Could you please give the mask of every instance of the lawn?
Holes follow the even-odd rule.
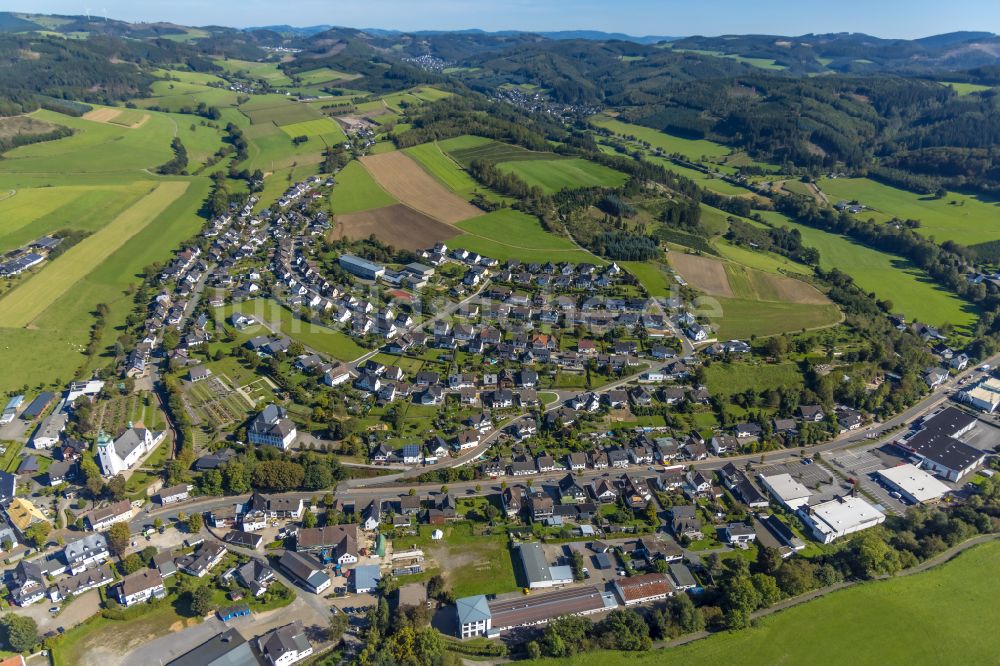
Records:
[[[867,178],[822,179],[818,185],[828,196],[832,204],[841,200],[851,201],[856,200],[872,209],[861,212],[856,217],[866,220],[872,218],[879,222],[884,222],[894,218],[920,220],[920,226],[916,232],[939,241],[951,240],[966,245],[970,245],[997,240],[1000,236],[1000,201],[950,192],[940,199],[883,184]]]
[[[515,259],[525,262],[563,261],[605,263],[584,250],[578,248],[569,240],[547,232],[536,217],[510,209],[502,209],[455,225],[466,234],[449,240],[449,246],[461,247],[501,261]]]
[[[669,154],[677,153],[692,161],[700,161],[703,157],[712,158],[720,158],[730,154],[730,149],[724,145],[703,139],[689,139],[673,135],[644,126],[627,123],[604,116],[596,116],[591,119],[591,123],[595,125],[627,138],[631,137],[644,142]]]
[[[748,196],[752,193],[747,189],[724,180],[719,176],[711,175],[699,170],[679,165],[668,159],[650,155],[647,159],[691,180],[711,191],[728,196]]]
[[[536,660],[527,664],[568,664],[588,666],[654,666],[677,664],[729,664],[739,654],[739,664],[753,665],[794,664],[829,664],[840,654],[858,666],[913,663],[922,665],[993,664],[1000,653],[1000,635],[989,630],[995,599],[1000,592],[998,577],[982,574],[1000,567],[1000,544],[995,542],[978,547],[933,570],[911,576],[855,586],[761,619],[753,628],[735,632],[724,632],[684,646],[642,653],[589,652],[564,660]]]
[[[659,262],[619,262],[620,266],[634,276],[645,288],[650,296],[656,298],[667,298],[671,296],[671,288],[676,284],[667,274],[663,265]]]
[[[794,363],[767,364],[753,364],[741,362],[724,363],[716,362],[706,366],[706,384],[713,394],[727,396],[743,392],[749,389],[758,391],[783,387],[803,387],[803,380],[800,372]]]
[[[878,251],[844,237],[793,222],[786,217],[772,212],[761,212],[765,219],[774,226],[786,226],[799,230],[804,244],[819,249],[821,267],[825,270],[836,268],[852,276],[858,286],[892,302],[892,311],[904,314],[908,318],[939,326],[947,322],[961,328],[973,326],[977,316],[973,306],[937,285],[922,271],[906,259]]]
[[[811,304],[750,300],[735,298],[717,298],[722,314],[721,318],[710,317],[718,327],[717,338],[722,339],[747,339],[753,336],[763,337],[788,332],[831,326],[841,321],[841,314],[835,305]]]
[[[399,550],[414,545],[424,550],[442,566],[442,573],[456,598],[485,594],[498,594],[516,591],[518,587],[506,534],[474,535],[472,523],[460,522],[441,526],[421,526],[419,537],[406,536],[394,540],[394,549]],[[441,529],[445,532],[442,540],[436,541],[430,539],[430,533],[435,529]]]
[[[359,162],[355,160],[347,164],[335,177],[336,184],[332,191],[330,199],[332,212],[336,214],[345,214],[364,211],[392,205],[398,202],[377,184],[366,168]]]
[[[189,184],[183,181],[171,181],[158,184],[142,199],[101,229],[68,250],[40,272],[36,274],[0,299],[0,319],[6,327],[17,328],[26,326],[97,266],[103,262],[127,241],[143,229],[162,213],[173,200],[182,196]]]
[[[319,352],[344,361],[352,360],[366,354],[368,350],[358,345],[349,335],[324,326],[307,322],[299,319],[286,307],[272,300],[253,299],[238,304],[226,310],[223,316],[227,316],[233,311],[253,314],[259,320],[266,321],[285,335]]]
[[[580,158],[545,160],[538,159],[501,162],[498,167],[501,171],[515,174],[531,186],[536,186],[549,193],[554,193],[564,189],[572,189],[590,187],[617,187],[624,184],[628,177],[624,174],[599,164]]]

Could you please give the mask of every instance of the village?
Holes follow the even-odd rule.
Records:
[[[752,340],[720,340],[682,289],[671,299],[650,299],[618,264],[498,261],[444,242],[400,256],[373,240],[331,241],[329,219],[315,208],[335,179],[314,177],[290,187],[275,208],[255,213],[255,198],[215,219],[145,286],[118,374],[70,383],[64,391],[10,396],[0,419],[0,496],[6,599],[14,613],[33,618],[43,636],[80,635],[92,614],[178,608],[205,621],[133,649],[123,663],[242,663],[292,664],[336,648],[345,656],[361,650],[374,613],[384,604],[395,614],[416,613],[448,639],[471,641],[486,656],[517,648],[532,629],[566,616],[602,617],[618,609],[646,609],[683,595],[695,600],[718,578],[722,561],[820,557],[841,541],[918,507],[965,502],[988,477],[1000,435],[992,415],[1000,401],[1000,384],[986,364],[970,369],[968,356],[943,346],[934,328],[918,331],[940,364],[925,371],[928,398],[885,422],[842,404],[796,404],[780,414],[724,424],[712,418],[716,400],[703,378],[712,364],[746,364],[762,353]]]

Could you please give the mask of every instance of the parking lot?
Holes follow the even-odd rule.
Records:
[[[898,450],[892,444],[877,448],[848,450],[831,459],[831,463],[847,476],[856,479],[861,489],[876,500],[876,507],[886,513],[903,514],[908,506],[899,499],[890,496],[891,491],[872,478],[876,471],[902,464],[907,461],[898,454]]]
[[[980,450],[990,452],[994,452],[1000,444],[1000,428],[985,421],[980,419],[974,428],[960,438],[964,442],[969,445]]]

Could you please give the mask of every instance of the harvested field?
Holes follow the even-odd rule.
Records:
[[[133,129],[139,128],[150,118],[150,114],[135,110],[104,107],[106,108],[98,108],[88,112],[82,116],[85,119],[96,122],[109,123]]]
[[[677,252],[672,252],[669,256],[669,262],[691,287],[714,296],[730,297],[734,296],[723,262],[705,257]]]
[[[98,108],[84,114],[82,117],[85,119],[97,122],[110,122],[123,112],[121,109],[111,108]]]
[[[411,207],[441,222],[452,224],[485,214],[482,210],[474,206],[447,190],[443,185],[403,152],[397,151],[361,158],[362,162],[380,186],[397,199]],[[429,243],[425,242],[418,247],[427,247]]]
[[[402,204],[398,204],[361,212],[336,216],[337,225],[330,232],[331,238],[365,239],[373,233],[382,241],[397,248],[416,250],[430,247],[436,242],[451,238],[459,234],[461,230],[431,218],[416,210]]]
[[[828,304],[830,300],[813,286],[803,281],[781,275],[760,271],[734,263],[724,264],[731,291],[736,297],[754,300],[809,304]]]

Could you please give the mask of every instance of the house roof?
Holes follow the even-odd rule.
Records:
[[[381,573],[378,565],[360,565],[353,568],[353,573],[355,589],[362,590],[371,589],[376,587],[381,579]]]
[[[282,656],[289,654],[299,654],[312,648],[307,638],[301,621],[296,621],[272,631],[258,639],[258,645],[262,654],[274,663],[278,663]]]
[[[484,622],[490,620],[492,616],[488,602],[484,595],[478,595],[476,596],[461,598],[456,600],[456,609],[458,617],[458,624],[461,625],[477,622]]]
[[[665,574],[658,573],[650,573],[616,580],[618,590],[624,601],[629,602],[645,599],[656,596],[668,595],[673,592],[673,588]]]
[[[250,645],[239,633],[235,628],[231,628],[218,634],[174,660],[167,662],[166,666],[259,666],[260,662],[253,654]]]
[[[159,571],[152,569],[147,569],[128,576],[123,579],[120,585],[124,596],[130,596],[137,593],[163,585],[163,581]]]

